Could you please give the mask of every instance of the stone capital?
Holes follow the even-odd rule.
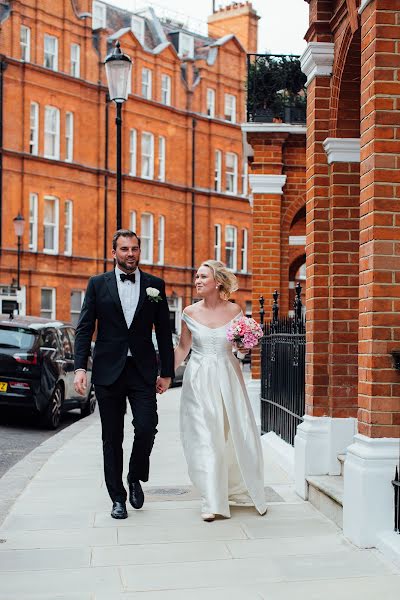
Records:
[[[346,162],[360,162],[360,138],[326,138],[323,144],[327,157],[328,164],[339,162],[341,163]]]
[[[327,42],[309,42],[306,49],[300,58],[301,68],[307,78],[306,86],[308,86],[313,79],[317,76],[329,76],[332,74],[332,70],[334,58],[334,44]]]
[[[252,189],[253,194],[283,194],[283,186],[285,185],[287,176],[285,175],[263,174],[250,174],[249,177],[249,182]]]

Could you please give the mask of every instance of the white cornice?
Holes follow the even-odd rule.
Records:
[[[339,163],[348,162],[360,162],[360,138],[326,138],[323,144],[323,146],[327,155],[328,164],[339,162]]]
[[[261,174],[250,174],[249,177],[249,183],[252,189],[253,194],[283,194],[283,186],[285,185],[287,176],[285,175]]]
[[[241,125],[242,131],[246,133],[282,133],[280,132],[286,133],[304,135],[306,134],[307,129],[305,125],[300,125],[281,123],[260,123],[248,122]]]
[[[373,1],[371,0],[361,0],[361,3],[359,8],[358,11],[359,14],[363,14],[362,13],[367,6]]]
[[[301,68],[304,73],[307,77],[306,85],[309,85],[312,80],[317,76],[329,76],[332,74],[332,70],[334,58],[334,44],[326,42],[309,42],[306,49],[300,58]]]

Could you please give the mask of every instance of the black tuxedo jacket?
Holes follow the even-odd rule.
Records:
[[[161,366],[160,376],[167,377],[174,377],[174,355],[168,308],[165,292],[165,284],[163,280],[141,270],[139,300],[131,326],[127,326],[119,297],[115,273],[114,270],[90,278],[76,330],[75,347],[75,369],[86,369],[91,346],[92,336],[97,325],[97,336],[94,348],[92,378],[93,383],[100,385],[109,385],[115,382],[124,368],[129,347],[139,370],[145,381],[149,384],[155,383],[157,375],[157,363],[155,350],[152,340],[152,332],[154,324],[157,339]],[[161,301],[152,301],[146,292],[147,287],[157,288],[160,292]]]

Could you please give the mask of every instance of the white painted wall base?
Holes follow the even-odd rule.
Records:
[[[308,485],[306,479],[307,475],[335,475],[340,474],[340,464],[337,458],[338,454],[346,452],[347,446],[351,444],[356,430],[356,420],[351,418],[347,419],[341,419],[326,417],[314,417],[305,415],[303,423],[298,426],[295,441],[295,490],[305,500],[308,496]]]
[[[357,434],[354,438],[354,442],[347,450],[344,468],[343,534],[354,544],[364,548],[377,546],[379,537],[384,532],[393,530],[394,516],[394,507],[393,503],[394,495],[391,482],[394,477],[396,464],[398,463],[400,439],[391,438],[381,438],[375,439]]]
[[[261,437],[261,441],[264,455],[269,457],[283,469],[292,480],[294,477],[294,470],[295,460],[294,447],[280,438],[275,432],[268,432]]]
[[[261,432],[261,379],[250,379],[246,385],[247,390],[254,414],[257,426],[259,431]]]

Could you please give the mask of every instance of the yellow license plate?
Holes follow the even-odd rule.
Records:
[[[7,386],[8,386],[7,382],[0,382],[0,392],[6,392],[7,390]]]

